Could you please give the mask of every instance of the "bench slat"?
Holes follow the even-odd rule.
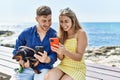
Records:
[[[14,69],[12,68],[6,67],[2,65],[0,65],[0,72],[4,73],[8,75],[10,75],[14,74]]]
[[[96,64],[90,65],[93,63],[87,63],[86,61],[86,66],[91,67],[97,68],[101,69],[106,70],[117,72],[119,72],[120,74],[120,68],[108,66],[100,64]]]
[[[102,80],[100,79],[89,76],[86,76],[86,80]]]
[[[9,67],[14,68],[20,67],[19,66],[19,65],[14,63],[8,62],[0,59],[0,63],[2,66],[2,64]]]
[[[11,56],[2,55],[0,54],[0,59],[17,64],[17,61],[16,60],[12,59],[12,57]],[[1,52],[0,52],[1,53]]]
[[[120,79],[120,73],[115,71],[107,70],[96,68],[87,66],[87,70],[90,71],[92,71],[96,73],[100,73],[106,75],[115,77],[119,77]],[[107,67],[106,66],[106,68],[107,68]]]
[[[108,79],[113,80],[120,80],[120,78],[107,75],[105,75],[101,73],[96,73],[92,71],[87,71],[87,76],[95,77],[96,78],[106,80],[110,80]]]

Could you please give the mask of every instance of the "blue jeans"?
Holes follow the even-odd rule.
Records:
[[[15,73],[13,80],[44,80],[44,76],[48,71],[50,69],[42,69],[40,74],[38,74],[34,73],[33,69],[29,68],[27,68],[25,69],[24,70],[22,73]]]

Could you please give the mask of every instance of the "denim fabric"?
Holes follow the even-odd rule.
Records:
[[[16,80],[33,80],[34,74],[34,73],[33,69],[29,68],[28,68],[24,69],[25,70],[21,73],[17,73],[17,71],[14,78]]]
[[[44,80],[44,76],[48,71],[50,69],[42,69],[40,74],[38,74],[34,73],[33,69],[29,68],[25,68],[27,69],[23,69],[25,70],[21,73],[17,73],[17,71],[11,80]]]
[[[48,69],[42,69],[40,74],[34,74],[34,80],[44,80],[44,78],[45,74],[50,70]]]

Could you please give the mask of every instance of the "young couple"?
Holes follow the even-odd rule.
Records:
[[[24,63],[24,66],[25,68],[22,73],[16,73],[14,79],[17,80],[85,80],[86,72],[86,68],[83,55],[87,46],[87,39],[85,31],[83,31],[82,27],[81,27],[77,18],[75,14],[70,8],[66,8],[60,11],[59,20],[59,28],[58,35],[57,35],[55,30],[50,27],[52,23],[52,13],[50,7],[46,6],[41,6],[37,8],[36,13],[36,18],[35,18],[38,24],[32,27],[26,29],[21,33],[16,41],[16,44],[13,53],[14,56],[16,53],[16,52],[20,46],[26,46],[35,49],[35,46],[44,46],[44,53],[39,52],[40,56],[36,54],[33,56],[40,61],[40,63],[37,67],[40,71],[42,73],[38,74],[34,73],[34,72],[30,67],[29,69],[29,64],[28,62]],[[49,38],[53,38],[51,37],[57,37],[59,38],[60,44],[58,45],[53,45],[57,47],[54,47],[50,46]],[[54,61],[55,63],[57,59],[57,57],[61,60],[60,64],[56,67],[53,68]],[[23,64],[22,61],[19,61],[20,64]]]

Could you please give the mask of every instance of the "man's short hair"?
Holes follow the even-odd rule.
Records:
[[[45,6],[41,6],[37,8],[36,13],[37,16],[47,15],[51,15],[52,13],[51,9],[49,8],[51,7]]]

